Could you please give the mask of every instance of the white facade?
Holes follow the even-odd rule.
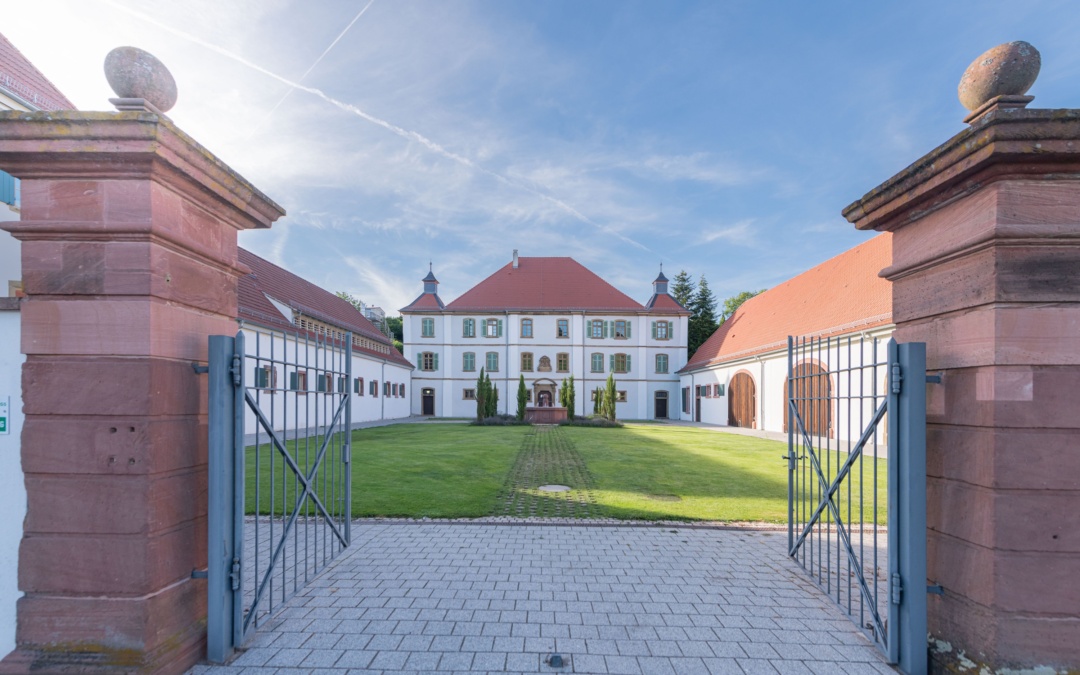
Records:
[[[739,373],[747,373],[754,385],[755,419],[752,428],[769,432],[784,433],[787,404],[788,356],[787,347],[768,351],[709,365],[681,374],[678,403],[683,418],[720,426],[729,426],[729,403],[732,379]],[[851,365],[886,361],[887,344],[893,332],[893,325],[888,325],[871,330],[835,336],[831,339],[840,349],[816,351],[806,358],[796,358],[796,366],[808,360],[827,371],[833,395],[842,398],[862,392],[869,396],[874,392],[881,396],[885,395],[885,380],[883,370],[874,383],[868,373],[862,381],[856,376],[849,377],[846,369]],[[833,404],[831,415],[833,431],[830,439],[848,441],[851,434],[858,438],[860,418],[868,421],[873,412],[872,400],[866,400],[863,405]]]
[[[22,409],[21,370],[25,358],[20,349],[20,311],[0,310],[0,344],[8,347],[0,351],[0,401],[8,402],[8,433],[0,433],[0,509],[6,515],[0,521],[0,653],[7,654],[15,648],[16,615],[16,602],[22,595],[18,588],[17,574],[18,566],[18,553],[27,506],[26,492],[21,464],[20,440],[24,418]]]
[[[591,391],[605,384],[615,356],[620,370],[624,358],[628,358],[627,372],[615,372],[616,387],[627,399],[615,406],[619,419],[656,419],[656,392],[666,392],[667,418],[677,418],[678,371],[686,362],[686,315],[642,313],[556,312],[453,313],[445,311],[403,313],[405,354],[417,367],[412,376],[411,402],[413,414],[423,414],[424,389],[433,391],[435,417],[474,417],[477,404],[466,397],[466,390],[474,390],[482,366],[499,391],[499,412],[515,414],[519,375],[524,375],[527,389],[550,383],[560,386],[563,379],[573,375],[575,382],[577,415],[592,414]],[[657,321],[670,322],[669,338],[654,338],[653,325]],[[593,321],[608,322],[607,337],[589,337]],[[627,337],[614,337],[614,322],[625,322],[629,327]],[[489,335],[484,330],[490,320],[503,327]],[[522,354],[531,354],[532,369],[523,369]],[[425,336],[424,320],[434,322],[434,334]],[[565,320],[569,335],[558,337],[559,322]],[[657,372],[657,355],[666,359],[665,372]],[[467,336],[466,321],[473,321],[473,336]],[[599,355],[599,371],[594,369],[594,355]],[[531,320],[531,331],[523,331],[523,324]],[[564,355],[566,369],[560,369],[560,355]],[[487,368],[492,360],[498,365],[494,372]],[[472,369],[468,369],[467,354],[471,354]],[[436,357],[426,364],[425,353]]]
[[[242,328],[244,334],[246,359],[245,383],[249,386],[258,381],[255,370],[268,367],[273,374],[263,380],[272,386],[254,392],[261,409],[276,431],[326,425],[331,420],[338,397],[331,398],[328,393],[339,393],[341,385],[337,374],[345,372],[345,363],[324,361],[326,350],[317,351],[314,342],[284,334],[279,330],[269,330],[246,322]],[[411,369],[361,350],[353,350],[351,370],[352,381],[346,384],[352,398],[352,421],[354,426],[373,421],[404,418],[410,415],[409,393]],[[331,387],[333,392],[320,391],[318,376],[328,371],[333,372]],[[292,389],[298,380],[305,395],[301,397],[277,395],[274,390]],[[249,435],[255,433],[257,423],[254,411],[246,411],[245,430]],[[298,371],[304,374],[300,381],[292,376]],[[303,364],[298,367],[289,364]]]

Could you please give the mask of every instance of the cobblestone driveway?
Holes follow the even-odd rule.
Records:
[[[353,529],[355,545],[284,608],[229,667],[197,667],[192,673],[278,673],[371,671],[400,672],[758,673],[893,673],[866,638],[783,556],[787,533],[654,527],[377,523],[358,522]],[[568,665],[555,670],[543,662],[552,651],[560,653]]]

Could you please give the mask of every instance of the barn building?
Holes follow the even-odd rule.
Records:
[[[744,302],[694,354],[679,372],[681,418],[710,424],[780,433],[787,432],[788,335],[817,338],[843,345],[839,355],[826,353],[798,358],[797,373],[813,377],[815,387],[834,392],[849,385],[837,372],[846,368],[848,360],[882,358],[893,329],[891,284],[877,274],[892,263],[892,234],[884,233]],[[847,425],[834,424],[839,411],[823,409],[807,416],[813,418],[815,435],[833,437]],[[884,382],[868,385],[883,388]]]

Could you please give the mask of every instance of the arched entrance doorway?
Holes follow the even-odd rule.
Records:
[[[552,380],[546,379],[539,379],[533,382],[533,386],[534,398],[536,407],[554,407],[555,405],[558,385]]]
[[[433,388],[423,388],[421,393],[422,397],[422,415],[429,416],[433,416],[435,413],[435,393]]]
[[[743,428],[756,428],[756,386],[753,379],[747,371],[740,371],[731,379],[728,389],[728,396],[729,410],[728,425]]]
[[[827,370],[817,363],[806,361],[795,366],[794,385],[794,394],[797,401],[797,409],[805,431],[812,436],[828,437],[832,435],[831,414],[831,380]],[[790,378],[786,378],[783,390],[785,415],[784,420],[784,431],[788,431],[791,420],[791,410],[788,401]]]

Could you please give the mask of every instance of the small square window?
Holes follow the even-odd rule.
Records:
[[[365,396],[364,378],[355,378],[354,383],[354,392],[360,396]]]
[[[627,402],[627,393],[625,390],[617,391],[616,401],[623,403]]]
[[[475,389],[471,388],[463,389],[463,400],[475,400],[476,396],[475,395]]]

